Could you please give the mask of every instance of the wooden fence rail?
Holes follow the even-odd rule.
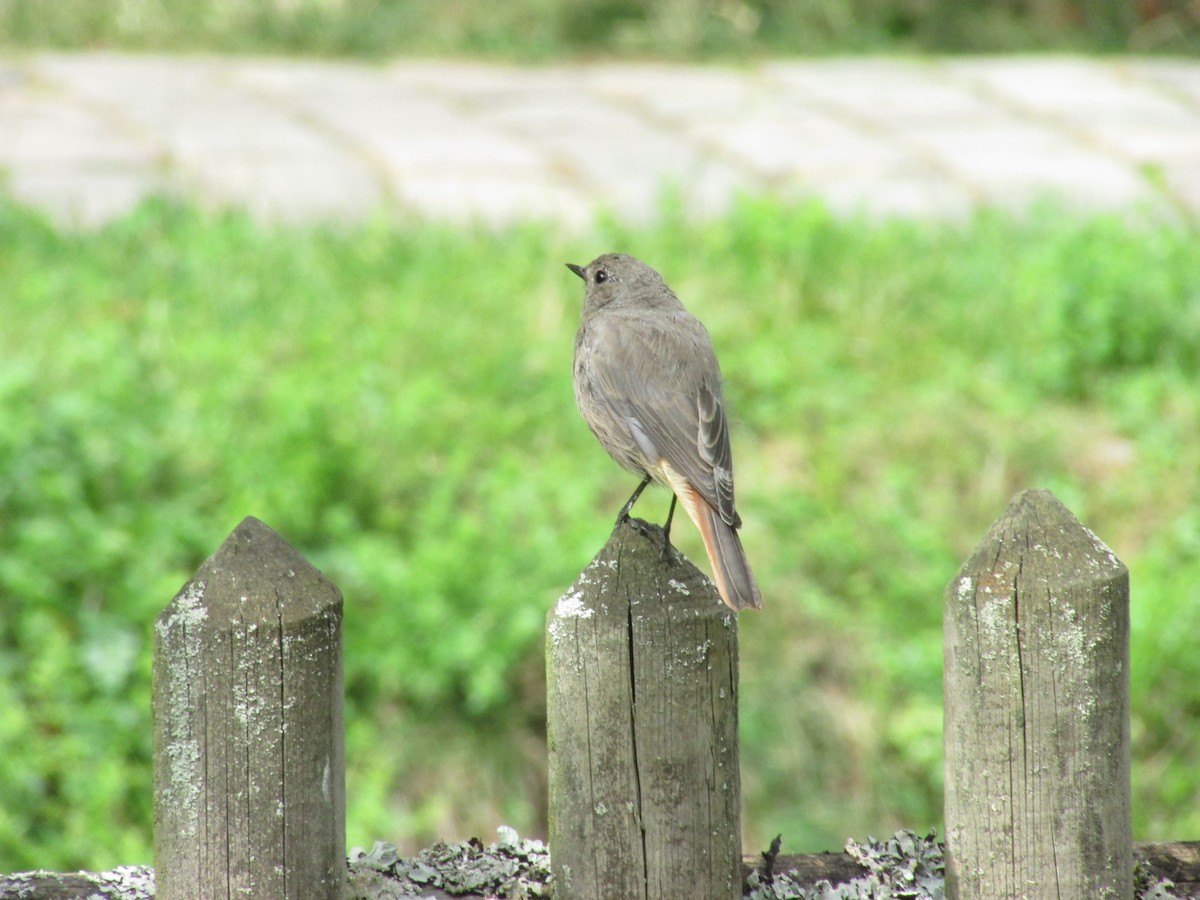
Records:
[[[1129,774],[1128,572],[1112,553],[1048,492],[1018,494],[950,584],[944,597],[946,846],[947,896],[956,900],[1131,898],[1133,893]],[[243,521],[166,608],[155,625],[154,690],[155,850],[159,898],[341,898],[346,872],[340,592],[267,526],[251,517]],[[661,530],[634,520],[623,524],[547,617],[547,653],[551,850],[557,898],[736,898],[743,893],[737,729],[737,624],[704,575],[675,553],[663,556]],[[1171,876],[1200,884],[1200,844],[1144,845],[1137,854]],[[776,872],[802,867],[822,878],[854,872],[848,856],[779,857]],[[43,897],[92,896],[72,893],[78,877],[45,875]],[[0,876],[0,897],[23,896],[37,880]]]

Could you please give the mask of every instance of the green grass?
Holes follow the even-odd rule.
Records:
[[[1138,839],[1185,839],[1200,833],[1200,504],[1200,281],[1194,228],[1039,212],[1022,221],[985,213],[963,226],[837,220],[818,207],[746,201],[721,221],[692,225],[668,207],[654,228],[600,222],[586,239],[536,225],[495,232],[380,220],[346,230],[271,227],[154,202],[95,233],[60,232],[28,211],[0,202],[0,869],[100,867],[150,861],[150,626],[158,612],[245,514],[263,518],[335,581],[345,594],[349,842],[394,840],[406,848],[492,832],[501,822],[537,834],[544,814],[542,631],[545,612],[603,543],[633,481],[601,452],[574,410],[568,372],[582,289],[562,264],[621,248],[655,264],[713,332],[727,381],[745,541],[768,607],[742,619],[743,758],[746,846],[761,847],[781,831],[787,852],[840,848],[845,837],[941,822],[941,594],[960,564],[1018,489],[1048,486],[1132,568],[1135,829]],[[644,496],[639,514],[660,520],[667,500],[661,490]],[[675,531],[688,555],[704,560],[693,528]]]
[[[1136,5],[1124,0],[1041,0],[1037,4],[997,3],[992,0],[660,0],[495,0],[486,4],[463,0],[194,0],[2,0],[0,8],[0,46],[303,54],[366,57],[401,55],[461,55],[523,61],[605,56],[693,59],[740,59],[748,56],[866,52],[992,52],[1041,50],[1196,53],[1200,48],[1200,12],[1182,0]]]

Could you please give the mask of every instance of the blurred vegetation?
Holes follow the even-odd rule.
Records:
[[[941,594],[962,561],[1018,489],[1051,487],[1133,570],[1132,684],[1136,837],[1179,840],[1200,834],[1200,441],[1200,280],[1194,228],[1039,211],[1023,220],[985,212],[961,225],[838,220],[819,208],[747,200],[716,222],[690,224],[668,204],[657,227],[600,222],[586,239],[536,224],[495,232],[381,220],[346,228],[286,228],[154,202],[94,233],[60,232],[34,213],[0,202],[0,787],[0,870],[96,868],[151,861],[150,634],[155,615],[245,514],[260,516],[328,574],[345,592],[349,842],[396,841],[408,849],[512,826],[536,835],[544,829],[544,613],[601,546],[632,484],[594,442],[574,408],[568,373],[582,286],[561,264],[620,248],[656,265],[712,330],[728,383],[744,538],[768,606],[742,618],[745,841],[752,850],[782,831],[788,852],[839,848],[847,837],[941,822]],[[642,498],[639,515],[661,520],[667,497],[657,490]],[[685,553],[704,561],[694,528],[674,533]]]
[[[1191,0],[869,0],[497,0],[487,3],[457,0],[125,0],[0,0],[0,46],[306,54],[338,56],[456,55],[529,61],[591,56],[648,56],[689,60],[771,55],[861,52],[938,53],[1049,50],[1091,52],[1188,53],[1200,52],[1200,8]]]

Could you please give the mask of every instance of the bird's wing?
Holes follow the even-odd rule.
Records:
[[[735,511],[731,454],[728,427],[721,394],[719,370],[709,336],[697,319],[682,311],[665,320],[661,317],[612,320],[613,329],[606,337],[608,352],[593,359],[592,374],[614,413],[628,425],[632,437],[652,465],[663,459],[686,478],[727,523],[735,527],[741,523]]]

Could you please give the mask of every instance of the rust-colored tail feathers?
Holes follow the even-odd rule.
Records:
[[[736,529],[724,521],[720,514],[677,470],[664,460],[659,462],[662,478],[671,488],[700,533],[708,556],[716,585],[724,603],[736,611],[746,608],[761,609],[763,604],[762,597],[751,570]]]
[[[726,523],[715,509],[689,485],[685,484],[676,493],[688,514],[699,530],[708,556],[716,585],[724,603],[736,611],[745,608],[762,609],[762,598],[735,528]]]
[[[722,519],[719,513],[702,498],[697,497],[695,503],[696,513],[693,517],[700,532],[708,555],[718,590],[725,603],[734,610],[746,608],[761,609],[763,601],[736,530]]]

